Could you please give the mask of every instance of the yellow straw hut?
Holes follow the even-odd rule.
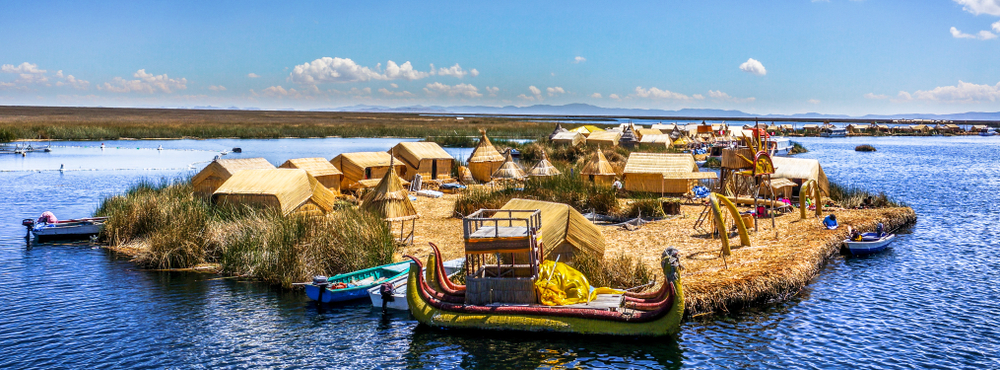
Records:
[[[586,139],[584,135],[578,132],[572,131],[567,131],[554,134],[550,139],[553,144],[573,146],[586,143]]]
[[[543,258],[553,260],[558,256],[561,262],[571,261],[582,252],[590,255],[598,260],[602,260],[605,252],[605,239],[599,228],[570,206],[565,204],[550,202],[514,198],[507,203],[500,209],[509,210],[540,210],[541,222],[541,232],[544,254]]]
[[[503,164],[491,175],[494,180],[521,180],[527,177],[526,173],[520,165],[513,161],[512,156],[510,151],[507,151]]]
[[[400,222],[400,240],[408,240],[412,243],[415,221],[419,216],[410,200],[408,192],[392,166],[389,170],[385,172],[378,184],[363,196],[359,209],[363,211],[371,212],[391,223]],[[411,227],[408,235],[404,232],[406,221],[410,221]]]
[[[335,167],[332,163],[321,157],[315,158],[307,158],[289,159],[278,168],[301,169],[305,170],[309,175],[315,178],[324,186],[331,191],[335,193],[339,193],[342,179],[342,172]]]
[[[385,152],[356,152],[354,153],[344,153],[337,156],[330,161],[333,165],[343,173],[341,184],[341,189],[349,189],[354,190],[370,188],[376,186],[381,178],[388,172],[391,163],[397,173],[405,172],[405,164],[401,161],[392,157],[391,155]]]
[[[630,154],[623,172],[624,178],[624,188],[629,191],[640,192],[651,192],[665,194],[683,194],[689,192],[697,184],[698,180],[715,178],[718,176],[713,172],[700,172],[692,154],[670,153],[634,153]]]
[[[468,166],[474,179],[479,182],[484,183],[491,181],[491,176],[504,163],[505,159],[495,148],[487,137],[485,130],[481,130],[481,136],[480,141],[470,156],[468,162]]]
[[[542,151],[542,159],[526,173],[531,177],[543,177],[556,176],[562,174],[559,170],[553,166],[551,162],[547,158],[546,152]]]
[[[415,175],[419,174],[426,180],[432,180],[447,179],[451,178],[451,170],[455,159],[436,143],[432,142],[401,142],[389,151],[404,162],[405,162],[406,168],[403,178],[412,181]]]
[[[594,144],[611,147],[619,145],[619,141],[622,137],[622,131],[598,131],[590,134],[587,138],[587,143]]]
[[[212,203],[220,205],[247,205],[273,209],[287,215],[294,213],[315,214],[323,214],[332,210],[336,195],[325,187],[316,179],[308,174],[306,170],[298,169],[258,169],[239,171],[223,183],[212,195]]]
[[[216,190],[227,180],[239,171],[254,169],[275,169],[273,165],[263,158],[247,158],[245,159],[217,159],[208,164],[205,168],[193,177],[191,181],[193,186],[195,195],[204,199],[209,199]]]
[[[789,179],[799,185],[806,181],[811,179],[816,181],[821,189],[825,194],[829,194],[829,182],[819,162],[813,159],[792,158],[775,156],[770,158],[775,168],[775,172],[771,175],[772,179],[781,178]]]
[[[598,149],[592,158],[579,173],[590,181],[603,185],[609,185],[613,183],[616,175],[615,171],[600,149]]]

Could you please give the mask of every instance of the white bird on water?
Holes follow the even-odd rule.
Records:
[[[64,171],[64,164],[61,164],[59,171],[62,172]]]

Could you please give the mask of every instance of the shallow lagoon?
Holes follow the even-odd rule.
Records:
[[[107,141],[102,152],[99,142],[52,142],[54,152],[0,156],[0,305],[0,367],[205,367],[496,368],[569,367],[688,368],[719,367],[829,368],[838,367],[879,368],[945,367],[950,368],[1000,368],[1000,259],[997,255],[1000,217],[1000,137],[888,137],[884,138],[799,138],[812,151],[800,156],[819,159],[831,181],[885,191],[912,205],[920,221],[895,242],[891,251],[866,258],[836,257],[814,282],[792,300],[726,317],[685,322],[677,340],[643,340],[432,331],[419,326],[405,314],[384,315],[363,305],[316,307],[299,293],[197,274],[143,271],[103,249],[83,244],[26,244],[20,220],[50,209],[62,218],[88,216],[104,196],[115,194],[142,179],[176,178],[192,174],[221,151],[240,146],[245,152],[225,157],[263,157],[276,165],[291,157],[331,157],[346,151],[387,150],[400,139],[332,139]],[[864,143],[875,145],[877,153],[856,153],[853,146]],[[467,157],[470,149],[448,149],[457,158]]]

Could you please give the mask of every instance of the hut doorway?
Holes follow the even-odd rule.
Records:
[[[437,160],[432,160],[432,179],[436,180],[438,177],[438,164]]]
[[[366,167],[365,170],[365,175],[364,179],[370,179],[372,176],[372,168],[370,167]]]

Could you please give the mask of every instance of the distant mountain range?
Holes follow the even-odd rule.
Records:
[[[972,112],[945,114],[931,114],[923,113],[857,116],[824,114],[814,112],[785,115],[775,114],[757,115],[735,110],[709,109],[692,109],[688,108],[676,110],[621,108],[608,108],[576,103],[578,104],[557,105],[507,106],[502,107],[488,106],[424,106],[420,105],[399,107],[392,107],[372,105],[359,105],[337,108],[314,109],[315,111],[362,112],[400,113],[473,114],[519,115],[578,116],[641,117],[701,117],[736,118],[829,119],[918,119],[947,120],[993,120],[1000,121],[1000,112]]]

